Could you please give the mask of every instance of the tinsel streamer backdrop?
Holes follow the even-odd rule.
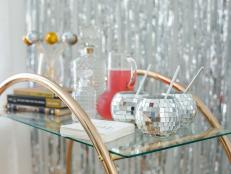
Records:
[[[113,51],[123,52],[135,58],[139,68],[145,69],[148,64],[152,63],[152,70],[170,77],[178,65],[182,65],[178,81],[185,85],[187,85],[193,76],[200,67],[204,66],[205,70],[197,81],[193,86],[191,92],[201,97],[225,128],[231,128],[231,100],[231,79],[230,81],[231,72],[231,0],[146,0],[146,1],[134,0],[24,0],[27,7],[26,21],[27,31],[36,31],[43,34],[49,31],[61,32],[71,31],[80,36],[82,31],[88,27],[96,27],[100,32],[100,37],[97,41],[99,51],[101,56],[107,57],[108,52]],[[231,173],[231,167],[222,149],[217,140],[209,140],[204,142],[194,144],[172,149],[137,158],[117,162],[120,169],[120,173],[130,174],[139,173],[147,174],[152,173],[162,174],[164,173],[187,174],[202,174]],[[93,150],[81,145],[74,145],[74,151],[73,170],[77,170],[81,173],[104,173]],[[56,150],[50,151],[51,155],[57,154],[62,162],[61,152],[64,148],[61,145],[63,140],[55,142],[54,138],[50,137],[50,144],[46,146],[44,144],[49,137],[33,131],[31,136],[34,136],[32,144],[34,148],[33,158],[38,165],[41,154],[35,153],[39,148],[41,152],[57,146]],[[62,57],[65,70],[65,85],[71,86],[71,72],[69,71],[70,61],[78,56],[78,52],[79,46],[67,49]],[[157,82],[150,79],[145,85],[145,89],[150,92],[155,93],[164,92],[167,87]],[[28,60],[27,64],[29,72],[36,72],[36,58],[37,54],[34,48],[30,47],[28,50]],[[55,171],[44,167],[57,168],[57,163],[51,162],[52,158],[47,159],[43,157],[44,159],[50,161],[48,166],[40,164],[40,170],[34,170],[34,173],[45,171]],[[204,119],[199,115],[195,123],[195,130],[198,125],[205,128],[209,126]],[[64,168],[66,164],[59,162],[58,168]]]

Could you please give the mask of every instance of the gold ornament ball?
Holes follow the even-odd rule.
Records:
[[[54,32],[48,32],[45,37],[45,41],[49,44],[52,44],[50,45],[57,43],[58,41],[58,35]]]
[[[27,36],[23,36],[23,40],[24,44],[28,46],[32,45],[32,44],[29,40]]]

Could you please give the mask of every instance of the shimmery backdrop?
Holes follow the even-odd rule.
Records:
[[[156,71],[168,76],[172,75],[178,64],[181,64],[181,72],[178,79],[180,82],[186,85],[202,64],[206,69],[192,89],[193,93],[199,95],[217,117],[224,127],[231,129],[231,120],[230,116],[231,112],[230,92],[231,84],[230,78],[231,74],[231,0],[147,0],[146,1],[134,0],[26,0],[27,9],[26,22],[28,32],[33,30],[43,33],[50,31],[62,32],[69,31],[76,33],[80,36],[82,31],[87,27],[96,26],[100,32],[100,36],[95,43],[99,46],[100,56],[107,57],[108,52],[112,50],[121,52],[125,52],[135,58],[137,61],[139,68],[146,68],[149,63],[152,63],[152,70]],[[120,161],[118,163],[121,173],[145,173],[143,174],[156,173],[194,174],[201,173],[231,173],[231,168],[223,152],[222,148],[218,145],[217,140],[209,140],[204,142],[185,146],[141,157]],[[33,173],[53,171],[56,167],[61,171],[64,166],[62,153],[63,147],[62,140],[57,142],[56,137],[45,136],[33,130],[33,136],[37,134],[37,138],[32,139],[34,163],[37,164],[42,158],[49,161],[49,165],[43,165],[48,161],[44,161]],[[82,145],[75,145],[74,165],[73,170],[81,170],[80,173],[94,173],[94,167],[97,173],[101,173],[101,168],[93,151]],[[71,82],[69,68],[70,61],[78,55],[78,47],[73,47],[66,50],[62,58],[66,79],[64,85],[70,86]],[[28,49],[28,71],[33,72],[36,68],[36,53],[33,47]],[[166,87],[157,82],[150,81],[144,86],[149,92],[156,93],[165,91]],[[202,118],[198,118],[195,125],[208,126]],[[45,149],[53,148],[52,157],[46,157]],[[51,158],[55,156],[59,156],[60,160],[57,165]],[[44,139],[49,139],[51,146],[44,145]],[[35,153],[38,148],[44,153]],[[87,158],[86,154],[92,154],[90,158]],[[95,165],[91,164],[96,161]]]

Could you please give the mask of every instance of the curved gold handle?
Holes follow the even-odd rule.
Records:
[[[87,133],[91,141],[99,156],[99,158],[102,162],[106,173],[111,174],[117,174],[117,171],[113,161],[111,159],[109,152],[106,147],[97,131],[95,127],[90,120],[87,114],[74,99],[57,84],[42,76],[33,74],[26,73],[22,73],[22,74],[13,75],[4,81],[0,84],[0,95],[8,88],[14,84],[16,83],[29,81],[37,83],[45,87],[55,93],[67,106],[75,115],[78,119]]]
[[[195,102],[196,100],[197,106],[198,108],[205,117],[212,127],[217,128],[221,128],[221,126],[216,118],[207,107],[198,97],[194,96],[193,95]],[[231,143],[227,136],[223,136],[219,138],[220,141],[223,146],[230,163],[231,163]],[[166,84],[170,84],[171,79],[168,78],[157,73],[148,71],[148,77],[150,77],[154,79],[158,80]],[[184,91],[185,89],[183,86],[177,83],[174,83],[173,86],[176,90],[180,91]],[[145,75],[146,71],[147,70],[137,70],[137,74],[140,75]]]

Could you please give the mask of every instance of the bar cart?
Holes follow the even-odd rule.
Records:
[[[231,130],[227,130],[223,129],[216,118],[200,99],[194,95],[194,100],[196,101],[198,109],[201,112],[212,127],[213,128],[206,131],[199,130],[189,133],[183,133],[176,136],[172,136],[165,139],[161,139],[156,137],[146,136],[138,131],[126,138],[129,138],[129,142],[124,143],[119,138],[118,142],[108,144],[104,144],[99,134],[86,113],[74,99],[57,84],[42,76],[24,73],[26,74],[18,74],[10,77],[0,84],[0,95],[9,87],[16,83],[29,81],[37,83],[47,88],[56,94],[68,107],[77,117],[87,133],[91,141],[86,141],[78,139],[73,139],[69,138],[66,153],[66,173],[71,174],[71,157],[73,144],[74,142],[81,143],[94,148],[98,154],[98,158],[102,163],[105,173],[112,174],[119,173],[114,163],[115,160],[121,160],[125,158],[131,158],[136,156],[140,156],[175,147],[196,142],[214,138],[218,138],[223,147],[231,164],[231,142],[225,135],[231,134]],[[41,130],[60,136],[59,127],[53,128],[46,126],[45,122],[45,118],[42,114],[39,120],[35,119],[34,115],[28,113],[24,115],[19,114],[4,113],[0,116],[4,116],[14,120]],[[148,72],[148,77],[155,79],[167,84],[170,84],[170,79],[154,72]],[[177,91],[183,91],[184,87],[175,82],[173,86]],[[138,70],[137,73],[141,76],[145,74],[146,70]]]

